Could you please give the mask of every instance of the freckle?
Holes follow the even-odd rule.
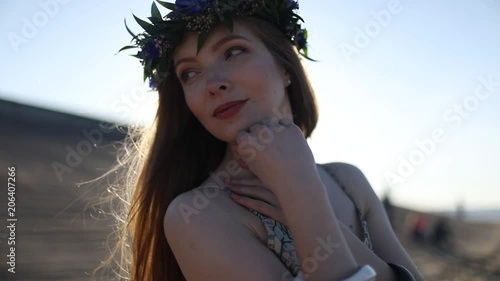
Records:
[[[351,225],[348,226],[351,228],[353,228],[353,226]]]

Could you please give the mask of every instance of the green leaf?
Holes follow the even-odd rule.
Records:
[[[160,1],[157,0],[158,3],[164,7],[170,10],[177,10],[177,6],[173,3],[164,2]]]
[[[124,18],[124,22],[127,30],[129,34],[133,37],[137,36],[128,28],[128,27],[126,23],[126,18]]]
[[[160,18],[161,20],[162,16],[155,3],[153,1],[151,8],[151,16],[156,18]]]
[[[208,37],[208,32],[202,32],[199,36],[198,38],[197,51],[196,55],[198,55],[198,54],[202,47]]]
[[[144,79],[145,81],[147,77],[151,76],[152,72],[152,62],[153,61],[149,60],[145,63],[144,70]]]
[[[151,24],[139,18],[134,15],[133,15],[138,24],[148,33],[150,34],[154,34],[156,30],[155,31],[155,27]]]
[[[308,51],[306,47],[302,49],[303,51],[304,52],[299,54],[301,55],[307,59],[314,62],[318,62],[318,60],[315,60],[309,57],[308,56]]]
[[[174,16],[175,12],[173,11],[171,12],[170,12],[165,16],[168,18],[172,18]]]
[[[162,18],[152,17],[148,17],[148,18],[155,27],[156,29],[157,25],[158,25],[162,23],[163,23],[163,19]]]
[[[118,52],[118,53],[124,50],[134,48],[139,48],[137,46],[133,46],[129,45],[130,46],[125,46],[121,48]]]
[[[296,18],[304,23],[305,23],[305,22],[302,17],[298,16],[300,15],[295,14],[295,16]]]

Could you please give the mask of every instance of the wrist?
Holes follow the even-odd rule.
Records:
[[[297,172],[289,171],[285,176],[281,177],[276,177],[272,187],[276,189],[276,191],[281,190],[287,190],[291,189],[300,190],[326,190],[320,177],[316,170],[312,171],[307,171]]]

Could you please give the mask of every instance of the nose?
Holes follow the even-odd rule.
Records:
[[[208,76],[207,85],[207,90],[209,95],[211,96],[215,96],[219,95],[224,94],[230,91],[231,87],[231,84],[227,75],[225,75],[220,69],[218,70],[212,70]]]
[[[225,93],[227,92],[229,88],[229,84],[227,82],[221,81],[216,81],[212,82],[209,82],[208,87],[208,91],[210,96],[220,95]]]

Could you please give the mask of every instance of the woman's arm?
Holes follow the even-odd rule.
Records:
[[[401,265],[408,269],[413,275],[417,281],[424,280],[397,237],[394,232],[384,208],[378,197],[372,188],[361,170],[355,166],[345,163],[331,163],[327,165],[337,175],[347,188],[354,192],[353,196],[357,198],[361,198],[364,204],[365,214],[371,239],[375,254],[387,263],[392,263]]]
[[[365,247],[344,225],[336,218],[327,196],[326,190],[318,176],[317,180],[313,177],[305,182],[288,185],[281,194],[277,194],[278,199],[289,227],[293,235],[294,242],[302,267],[302,271],[306,280],[341,280],[353,274],[360,265],[369,264],[377,271],[377,280],[383,280],[388,281],[395,280],[395,276],[389,266]]]
[[[349,277],[357,271],[359,266],[353,256],[350,249],[345,240],[327,195],[327,191],[319,176],[314,158],[301,129],[290,120],[281,119],[278,123],[268,119],[252,126],[247,130],[239,131],[237,135],[237,151],[249,168],[277,198],[293,236],[304,278],[308,281],[324,281],[343,280]],[[392,281],[390,273],[386,275],[382,272],[382,278],[387,281]],[[273,136],[269,139],[259,144],[262,135]]]
[[[229,186],[232,191],[241,196],[237,199],[234,199],[238,204],[257,211],[289,227],[289,225],[284,215],[283,210],[278,201],[277,196],[264,186],[260,180],[255,179],[249,180],[232,180]],[[392,280],[394,275],[396,275],[386,262],[366,247],[364,243],[344,225],[341,221],[337,220],[345,240],[348,245],[351,252],[358,265],[367,264],[371,266],[378,274],[378,279],[388,280]],[[333,250],[340,246],[332,243],[330,247],[323,247],[324,251],[317,253],[317,261],[322,261],[323,254]],[[306,264],[304,269],[307,271],[312,268]],[[312,188],[307,191],[311,192]]]
[[[353,274],[359,266],[356,262],[341,232],[340,227],[329,202],[326,191],[319,178],[312,177],[304,182],[296,182],[278,191],[277,197],[281,206],[289,228],[292,233],[298,256],[303,269],[302,271],[306,280],[323,281],[340,280]]]

